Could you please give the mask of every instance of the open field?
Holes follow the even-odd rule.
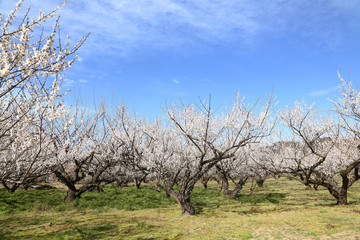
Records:
[[[307,191],[302,184],[283,178],[277,181],[272,178],[266,181],[263,188],[258,188],[249,196],[249,183],[237,199],[228,199],[223,197],[217,184],[212,182],[207,190],[196,187],[192,195],[192,201],[196,208],[198,215],[191,217],[182,215],[179,208],[174,200],[166,198],[163,192],[157,193],[152,185],[145,186],[138,190],[131,186],[120,189],[107,186],[104,193],[91,192],[85,193],[83,197],[72,204],[63,202],[64,192],[60,190],[38,190],[18,191],[11,195],[0,188],[0,239],[360,239],[360,183],[354,185],[349,193],[349,206],[337,206],[333,204],[337,201],[324,189],[320,187],[318,191]]]

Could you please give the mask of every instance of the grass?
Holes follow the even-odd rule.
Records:
[[[164,193],[156,192],[152,185],[145,186],[138,190],[131,186],[125,187],[118,191],[110,186],[106,187],[103,193],[92,192],[86,193],[72,204],[65,203],[63,199],[65,192],[58,190],[37,190],[19,191],[12,194],[7,193],[4,189],[0,189],[0,239],[360,239],[360,184],[356,183],[349,193],[349,206],[335,206],[335,200],[325,189],[321,188],[317,191],[307,191],[303,185],[285,178],[278,180],[270,179],[266,181],[263,188],[257,188],[251,196],[248,185],[235,200],[223,197],[216,183],[211,183],[206,190],[196,186],[192,195],[192,202],[195,206],[198,215],[192,217],[182,216],[179,208],[174,200],[166,198]]]

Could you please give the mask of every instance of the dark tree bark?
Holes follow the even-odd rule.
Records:
[[[190,201],[190,197],[188,196],[186,196],[180,195],[176,197],[176,199],[180,206],[183,214],[186,215],[195,215],[195,209],[192,205]]]
[[[208,171],[212,167],[216,164],[216,160],[215,162],[209,164],[204,167],[202,165],[198,170],[198,171],[191,175],[191,170],[187,169],[179,184],[180,188],[179,190],[175,191],[173,188],[178,181],[177,177],[174,177],[172,181],[166,181],[162,184],[158,183],[157,186],[164,190],[168,195],[176,200],[180,206],[183,214],[186,215],[195,215],[196,213],[194,206],[191,203],[190,196],[193,190],[196,183],[200,180],[204,173]],[[175,176],[179,175],[181,170],[175,175]]]
[[[76,199],[81,197],[84,192],[92,190],[97,189],[104,180],[100,178],[101,174],[109,167],[109,163],[104,161],[100,166],[94,167],[94,172],[89,172],[85,173],[82,169],[83,167],[78,160],[74,162],[76,163],[72,171],[66,169],[61,165],[53,169],[53,172],[59,181],[66,185],[68,187],[68,191],[66,196],[67,202],[72,202]],[[80,187],[75,186],[81,181],[84,181]],[[93,157],[95,154],[92,154],[88,157]]]
[[[229,194],[229,183],[226,172],[218,165],[214,166],[216,167],[218,178],[217,177],[218,181],[217,182],[221,184],[221,190],[225,196]]]
[[[329,192],[337,201],[336,205],[347,205],[347,189],[342,188],[336,189],[336,188],[332,186],[329,186],[327,187]]]
[[[266,179],[266,177],[256,176],[255,179],[256,182],[258,187],[263,187],[263,185]]]
[[[234,184],[235,186],[233,190],[229,192],[228,191],[227,197],[232,198],[236,198],[241,190],[242,190],[243,187],[246,183],[248,179],[248,177],[240,177],[240,179],[236,181],[235,179],[230,178]]]
[[[142,183],[145,182],[146,178],[148,175],[148,173],[142,173],[144,174],[140,177],[135,177],[134,180],[135,187],[136,189],[140,189]]]
[[[208,187],[208,185],[207,185],[210,179],[210,177],[208,176],[203,176],[200,181],[201,181],[201,182],[203,189],[207,189]]]
[[[137,178],[134,179],[135,187],[136,189],[140,189],[141,183],[142,182],[141,179]]]
[[[13,183],[12,185],[6,182],[7,181],[2,181],[2,184],[6,190],[10,193],[14,193],[20,186],[21,185],[17,183]]]
[[[68,188],[67,194],[65,198],[67,201],[67,202],[71,203],[72,202],[77,198],[76,193],[76,191],[69,189]],[[78,197],[80,197],[79,195]]]
[[[236,198],[239,193],[242,189],[243,187],[246,183],[248,179],[248,177],[246,176],[242,176],[237,180],[233,178],[224,170],[218,165],[216,165],[216,170],[217,168],[218,175],[221,180],[222,187],[221,187],[223,194],[227,197],[232,198]],[[234,189],[230,190],[229,185],[229,179],[228,181],[229,178],[234,185]]]

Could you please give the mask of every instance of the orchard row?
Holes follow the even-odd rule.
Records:
[[[20,187],[27,188],[41,181],[59,181],[67,187],[67,199],[70,203],[87,191],[101,188],[104,184],[115,183],[122,185],[134,180],[136,188],[146,181],[155,181],[159,190],[164,191],[178,202],[183,213],[194,215],[195,210],[190,201],[191,193],[196,183],[200,181],[205,185],[211,179],[218,180],[226,197],[235,197],[249,179],[255,179],[260,184],[270,176],[291,176],[310,188],[325,187],[341,206],[347,203],[347,190],[359,179],[360,153],[359,121],[360,117],[360,92],[339,76],[342,83],[341,96],[333,101],[333,108],[326,112],[319,112],[314,105],[308,106],[300,101],[284,109],[276,109],[273,98],[250,105],[237,95],[232,104],[217,112],[212,108],[210,99],[194,104],[175,103],[164,108],[164,115],[152,120],[129,113],[125,106],[108,107],[103,101],[91,110],[80,105],[69,108],[64,105],[63,99],[65,92],[61,92],[63,72],[74,64],[76,52],[85,41],[86,36],[71,48],[69,38],[65,44],[61,44],[59,24],[56,20],[50,33],[34,38],[32,34],[46,21],[56,16],[58,8],[48,14],[41,13],[36,21],[28,18],[28,11],[21,21],[14,21],[23,1],[19,1],[15,10],[5,18],[1,14],[0,91],[0,181],[8,191],[13,192]],[[228,186],[233,182],[234,188]]]

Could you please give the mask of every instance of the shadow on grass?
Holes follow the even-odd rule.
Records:
[[[116,191],[110,187],[104,188],[104,192],[100,194],[96,192],[89,192],[85,193],[82,197],[74,202],[74,205],[79,208],[100,209],[107,208],[111,208],[127,210],[136,210],[167,207],[176,204],[176,201],[171,198],[166,198],[166,194],[163,192],[157,192],[154,187],[144,186],[139,189],[130,186],[128,187],[123,187],[120,191]]]
[[[254,205],[262,203],[266,203],[277,204],[284,202],[287,194],[281,193],[254,193],[250,195],[240,194],[235,198],[226,198],[223,194],[219,189],[215,188],[204,189],[200,188],[195,188],[191,196],[191,201],[195,208],[197,213],[199,214],[203,213],[205,208],[211,209],[215,209],[221,206],[231,205],[238,204]]]
[[[73,238],[71,237],[78,239],[102,239],[106,236],[108,237],[117,233],[116,228],[117,230],[117,226],[112,224],[106,223],[107,224],[103,224],[94,226],[82,225],[84,226],[76,226],[61,233],[56,235],[56,237],[61,239],[66,237],[66,239]],[[54,235],[50,234],[45,237],[55,237]]]
[[[282,193],[253,193],[255,194],[247,195],[241,195],[241,194],[234,199],[238,201],[238,202],[245,203],[250,203],[254,204],[263,203],[270,203],[277,204],[282,202],[285,200],[286,194]]]
[[[273,204],[279,203],[285,200],[286,194],[282,193],[254,193],[250,195],[242,194],[241,193],[236,197],[232,199],[231,198],[227,198],[223,195],[221,191],[217,189],[206,189],[206,190],[199,188],[195,188],[191,196],[191,198],[195,206],[202,206],[213,207],[219,204],[219,201],[223,202],[227,200],[239,202],[244,203],[251,203],[255,204],[260,203],[275,203]]]

